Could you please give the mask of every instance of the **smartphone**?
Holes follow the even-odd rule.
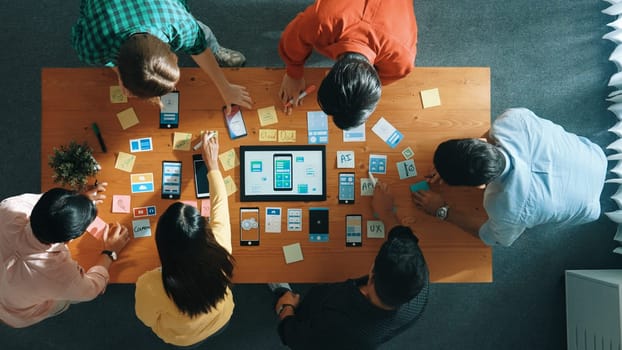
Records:
[[[312,242],[325,242],[329,241],[329,208],[309,208],[309,240]]]
[[[162,161],[162,183],[161,198],[166,199],[179,199],[181,192],[181,182],[182,166],[182,162],[178,161]]]
[[[171,128],[178,128],[179,124],[179,91],[174,91],[160,97],[161,102],[160,117],[160,128],[170,129]]]
[[[229,135],[232,140],[242,137],[247,136],[247,131],[241,111],[239,106],[235,105],[232,105],[232,109],[230,114],[225,114],[226,108],[227,107],[223,107],[223,113],[227,128],[229,132]]]
[[[258,246],[260,242],[259,212],[259,208],[255,207],[253,208],[240,208],[240,246]]]
[[[196,198],[207,198],[210,196],[208,179],[207,176],[207,168],[205,163],[202,158],[202,154],[194,154],[193,157],[194,181]]]
[[[355,174],[351,172],[345,173],[339,173],[339,177],[338,198],[340,204],[354,204],[355,198]]]
[[[292,191],[292,181],[293,177],[292,164],[292,154],[273,154],[273,171],[274,183],[273,189],[276,191]]]
[[[346,247],[362,247],[362,215],[356,214],[347,214],[346,217],[346,242],[345,240]]]

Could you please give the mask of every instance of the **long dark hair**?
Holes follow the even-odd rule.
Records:
[[[232,285],[231,279],[233,274],[234,260],[231,254],[217,242],[209,225],[206,218],[201,216],[198,210],[192,206],[178,202],[173,204],[163,213],[158,222],[156,233],[156,243],[162,267],[162,280],[165,291],[179,309],[191,317],[206,313],[225,297],[226,292]]]

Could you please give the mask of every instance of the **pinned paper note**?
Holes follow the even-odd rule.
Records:
[[[133,126],[138,124],[139,122],[138,118],[133,108],[129,108],[125,110],[118,113],[117,112],[117,117],[121,125],[123,130],[125,130]]]
[[[379,220],[368,220],[367,223],[367,237],[370,238],[384,238],[385,236],[385,228],[383,222]]]
[[[414,152],[411,147],[406,147],[402,152],[402,154],[405,159],[409,159],[413,157],[414,156]]]
[[[413,192],[424,191],[428,191],[430,190],[429,185],[427,181],[421,181],[410,185],[410,191]]]
[[[307,113],[307,120],[308,142],[310,144],[328,144],[328,116],[322,111],[311,111]]]
[[[132,193],[154,192],[153,173],[142,173],[138,174],[130,174],[131,189]]]
[[[337,168],[354,168],[355,166],[355,155],[354,151],[337,151]]]
[[[433,88],[435,89],[423,90],[420,93],[420,94],[422,102],[423,108],[428,108],[438,106],[442,105],[441,104],[440,96],[438,88]]]
[[[130,205],[131,197],[128,195],[113,195],[112,200],[112,213],[130,213]]]
[[[296,142],[296,130],[278,130],[278,142]]]
[[[365,123],[358,126],[345,130],[343,130],[343,141],[346,142],[364,142],[366,139],[365,127],[366,127]]]
[[[210,218],[209,217],[211,216],[211,203],[210,199],[205,199],[201,201],[201,216]]]
[[[301,261],[303,260],[303,256],[300,243],[294,243],[294,244],[283,246],[283,251],[285,259],[286,264],[294,263],[295,262]]]
[[[385,155],[370,154],[369,159],[369,171],[370,173],[381,174],[386,174],[386,170],[387,156]]]
[[[237,192],[237,187],[232,177],[230,176],[228,176],[224,178],[224,182],[226,189],[228,197],[229,196],[234,193]]]
[[[110,86],[109,90],[110,102],[114,104],[123,103],[127,103],[128,101],[120,86]]]
[[[141,219],[139,220],[133,220],[132,223],[134,238],[148,237],[151,236],[151,232],[150,221],[149,219]]]
[[[176,150],[190,151],[191,147],[192,133],[174,132],[173,143],[173,149]]]
[[[278,121],[276,110],[274,106],[268,106],[270,107],[261,108],[257,110],[260,122],[260,124],[262,127],[267,125],[276,124]]]
[[[413,159],[408,159],[408,160],[396,163],[397,168],[400,179],[403,179],[413,177],[417,175],[416,167]]]
[[[403,138],[403,134],[399,131],[382,116],[372,128],[373,132],[392,148],[395,148]]]
[[[153,145],[152,138],[150,137],[146,137],[144,138],[134,139],[130,139],[130,152],[134,153],[135,152],[141,152],[152,151],[153,149]]]
[[[95,220],[87,227],[86,231],[90,233],[93,237],[99,240],[102,240],[104,232],[107,226],[106,222],[103,220],[98,216],[96,216]]]
[[[276,142],[277,140],[277,129],[259,129],[259,141],[262,142]]]
[[[233,148],[219,155],[219,158],[223,167],[224,171],[227,171],[232,169],[235,167],[240,165],[240,162],[235,151]]]
[[[119,152],[115,163],[115,168],[126,172],[132,172],[133,167],[137,156],[123,152]]]
[[[268,207],[266,208],[265,225],[265,233],[281,233],[281,222],[282,212],[281,208]]]
[[[362,178],[360,179],[361,185],[361,196],[373,196],[375,185],[374,181],[372,179],[366,178]]]

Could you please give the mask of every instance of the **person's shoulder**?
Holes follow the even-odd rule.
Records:
[[[161,268],[157,268],[146,272],[139,276],[136,282],[136,288],[147,288],[154,285],[162,284],[162,277]]]

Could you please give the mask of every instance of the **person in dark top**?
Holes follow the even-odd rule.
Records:
[[[386,184],[380,182],[376,187],[372,204],[375,212],[390,230],[387,239],[381,247],[371,267],[368,275],[339,283],[323,284],[312,287],[302,301],[299,294],[294,294],[286,283],[274,283],[269,286],[277,294],[282,294],[274,307],[281,321],[278,327],[278,332],[283,343],[293,349],[373,349],[412,326],[422,313],[427,302],[429,286],[429,274],[425,260],[418,244],[418,240],[410,228],[400,225],[392,209],[392,196],[388,193]]]

